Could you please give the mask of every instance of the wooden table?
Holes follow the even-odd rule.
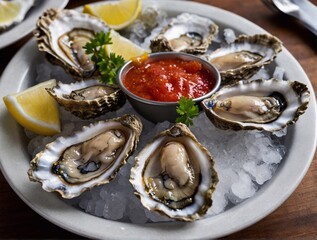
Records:
[[[286,202],[274,212],[262,220],[250,227],[227,237],[230,238],[273,238],[277,239],[294,237],[299,238],[317,238],[317,157],[316,153],[312,164],[305,177],[297,189]],[[247,19],[263,28],[283,41],[284,45],[295,57],[304,69],[310,80],[316,93],[317,87],[317,37],[304,28],[297,22],[283,15],[276,14],[266,7],[261,1],[247,0],[197,0],[199,2],[215,6],[235,13]],[[17,196],[7,183],[2,174],[0,174],[0,238],[79,238],[79,236],[75,235],[56,226],[41,217],[33,211]],[[23,44],[33,36],[30,35],[20,41],[4,49],[0,50],[0,75],[10,60]],[[72,8],[92,1],[84,1],[71,1],[66,8]],[[317,0],[311,1],[317,6]]]

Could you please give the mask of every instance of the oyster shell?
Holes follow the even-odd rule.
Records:
[[[210,54],[203,56],[219,70],[222,78],[222,84],[230,84],[239,80],[247,79],[253,76],[263,66],[270,63],[275,59],[277,55],[282,49],[282,44],[280,40],[273,36],[265,34],[257,34],[252,36],[241,35],[232,43],[220,48],[216,50]]]
[[[109,27],[101,20],[90,15],[73,10],[65,10],[49,9],[44,12],[37,22],[34,32],[34,36],[36,37],[39,50],[47,53],[46,58],[54,64],[60,65],[68,72],[74,76],[81,79],[90,77],[96,72],[96,66],[90,59],[90,58],[82,47],[93,38],[94,33],[102,31],[106,32],[109,31]]]
[[[207,18],[202,17],[194,14],[187,13],[183,13],[172,19],[167,26],[163,28],[158,36],[151,40],[150,49],[154,52],[162,52],[166,51],[185,52],[195,54],[202,53],[206,52],[212,40],[218,31],[218,26],[214,22]]]
[[[58,192],[65,198],[72,198],[93,187],[107,183],[113,179],[119,170],[125,163],[127,159],[137,146],[142,129],[141,121],[136,116],[130,115],[124,115],[123,117],[110,120],[97,122],[85,127],[80,131],[68,137],[59,137],[53,142],[47,145],[43,151],[37,154],[30,164],[30,168],[28,174],[31,181],[41,182],[43,189],[49,192],[54,191]]]
[[[211,196],[218,181],[217,174],[213,166],[214,162],[208,150],[199,143],[195,137],[184,124],[178,123],[169,129],[160,133],[158,136],[141,151],[135,159],[135,165],[131,170],[130,181],[135,189],[135,194],[139,196],[144,207],[148,209],[160,212],[172,218],[184,221],[193,221],[204,215],[212,204]]]
[[[50,89],[46,89],[50,95],[54,97],[56,101],[68,111],[69,111],[76,116],[84,119],[88,119],[97,117],[107,112],[115,110],[123,106],[126,100],[124,93],[118,88],[113,87],[103,84],[99,83],[97,79],[92,79],[90,80],[80,81],[70,84],[66,84],[59,82],[56,87]]]
[[[296,122],[301,114],[303,114],[308,106],[310,94],[305,84],[290,81],[271,79],[269,80],[259,79],[251,81],[240,81],[234,84],[225,86],[209,98],[202,101],[202,106],[207,116],[215,126],[222,129],[245,130],[249,130],[254,129],[270,131],[270,132],[277,131]]]
[[[15,4],[20,7],[18,15],[13,19],[9,19],[6,21],[5,22],[1,21],[0,26],[0,33],[8,28],[13,25],[17,23],[19,23],[23,21],[27,13],[34,4],[35,0],[10,0],[12,1],[2,0],[4,1],[0,1],[0,5],[5,4],[7,3],[5,2],[12,2],[10,3]]]

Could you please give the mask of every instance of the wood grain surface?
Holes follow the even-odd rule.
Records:
[[[276,239],[284,238],[311,239],[317,239],[317,159],[316,152],[312,164],[303,180],[294,193],[275,211],[257,223],[241,231],[226,237],[237,239],[271,238]],[[198,2],[224,9],[237,14],[251,21],[281,39],[285,46],[297,60],[301,65],[308,76],[316,93],[317,87],[317,37],[315,36],[295,20],[281,14],[274,12],[258,0],[198,0]],[[25,204],[15,193],[8,184],[0,172],[0,238],[82,238],[58,227],[41,217]],[[31,34],[18,42],[0,50],[0,75],[10,60],[23,44],[32,37]],[[66,8],[72,8],[93,1],[77,1],[71,0]],[[311,1],[317,6],[317,0]],[[314,98],[310,101],[316,101]]]

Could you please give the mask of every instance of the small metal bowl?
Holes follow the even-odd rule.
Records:
[[[124,85],[122,81],[128,72],[134,65],[133,61],[129,61],[123,65],[119,72],[117,76],[117,82],[121,89],[126,94],[129,101],[133,107],[140,115],[149,120],[155,123],[160,122],[166,121],[175,122],[177,117],[176,108],[179,102],[165,102],[148,100],[140,97],[130,92]],[[217,91],[220,85],[221,79],[219,71],[210,63],[206,61],[199,57],[192,55],[184,53],[168,52],[162,52],[156,53],[149,54],[148,59],[145,61],[149,63],[155,61],[167,59],[179,59],[188,61],[193,60],[197,61],[201,63],[205,69],[209,70],[210,73],[216,81],[216,83],[213,89],[205,95],[198,98],[193,99],[193,101],[199,104],[203,99],[210,97],[213,93]]]

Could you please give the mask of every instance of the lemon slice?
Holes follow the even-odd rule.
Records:
[[[121,55],[126,61],[144,54],[148,52],[144,49],[133,43],[133,42],[126,38],[121,36],[119,33],[114,30],[110,30],[110,35],[112,42],[112,44],[105,45],[105,50],[109,57],[110,53],[114,53],[117,55]]]
[[[18,93],[8,95],[2,98],[8,110],[18,123],[19,123],[25,128],[29,130],[38,134],[45,135],[53,135],[60,132],[60,127],[59,112],[58,107],[56,102],[47,92],[44,88],[50,88],[56,86],[56,80],[52,79],[34,86],[23,91]]]
[[[0,30],[2,30],[6,28],[15,23],[20,22],[23,20],[27,12],[31,7],[33,4],[33,0],[15,0],[11,1],[0,1]]]
[[[135,20],[138,16],[141,11],[142,4],[142,0],[120,0],[122,1],[110,2],[106,2],[101,4],[93,5],[85,5],[83,11],[84,12],[100,18],[108,24],[112,28],[116,30],[122,29],[127,26]]]
[[[15,2],[11,2],[1,1],[0,4],[0,27],[3,28],[4,28],[11,25],[19,15],[21,7],[20,4],[19,4]]]

